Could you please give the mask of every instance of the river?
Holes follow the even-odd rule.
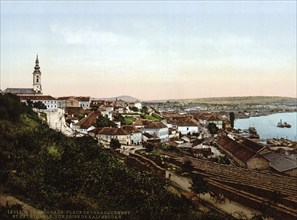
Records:
[[[293,141],[297,141],[297,112],[291,112],[289,113],[278,113],[265,116],[245,118],[246,119],[236,119],[234,123],[234,128],[247,129],[250,127],[255,127],[261,139],[278,138],[285,138]],[[290,124],[292,128],[280,128],[276,126],[277,124],[281,119],[283,121],[281,122],[286,122]]]

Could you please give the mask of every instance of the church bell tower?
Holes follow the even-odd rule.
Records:
[[[33,75],[33,89],[35,92],[36,93],[40,93],[40,94],[42,93],[41,80],[41,74],[39,64],[38,56],[37,54],[36,58],[34,70]]]

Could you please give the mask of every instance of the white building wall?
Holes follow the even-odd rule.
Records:
[[[192,133],[190,134],[197,133],[199,132],[199,130],[198,126],[178,126],[178,132],[182,132],[180,133],[184,135],[190,133]]]
[[[86,108],[90,108],[90,101],[79,101],[79,106],[86,109]]]
[[[147,128],[143,128],[141,129],[144,134],[145,132],[150,134],[154,134],[158,136],[161,140],[161,142],[165,142],[168,141],[169,137],[168,128],[166,127],[167,128],[153,129]]]
[[[140,132],[136,133],[133,133],[131,137],[131,145],[133,140],[133,144],[141,144],[142,142],[142,133]]]
[[[137,102],[133,105],[140,110],[141,108],[142,110],[142,103],[141,102]]]

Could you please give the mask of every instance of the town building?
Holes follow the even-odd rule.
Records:
[[[142,138],[143,140],[142,136],[143,136],[141,131],[138,129],[133,125],[123,125],[122,128],[124,130],[130,134],[131,136],[131,144],[134,145],[132,144],[138,145],[142,143]]]
[[[227,155],[238,165],[245,168],[252,169],[267,169],[269,166],[269,161],[261,155],[259,153],[257,150],[254,150],[249,147],[248,147],[225,134],[220,134],[217,139],[216,143],[220,150],[221,150]]]
[[[224,120],[221,116],[216,113],[196,113],[192,115],[195,117],[194,118],[198,121],[205,127],[206,127],[211,123],[215,124],[217,127],[217,128],[221,129],[223,128],[223,124]]]
[[[134,123],[133,122],[134,126],[142,131],[142,133],[147,133],[153,135],[153,134],[160,138],[161,142],[165,142],[168,141],[169,137],[169,131],[167,126],[160,122],[155,122],[145,119],[138,119],[140,118],[136,119]]]
[[[274,152],[269,152],[271,153],[263,154],[263,157],[267,159],[269,162],[269,166],[274,170],[280,173],[281,173],[293,176],[297,176],[297,162],[296,158],[291,157],[286,155]]]
[[[97,111],[94,111],[89,114],[89,115],[82,119],[80,121],[73,125],[72,129],[73,129],[79,132],[84,134],[88,134],[88,132],[96,128],[96,124],[98,117],[102,117],[101,113]]]
[[[33,103],[37,102],[41,102],[46,106],[46,110],[51,111],[56,110],[58,107],[58,103],[57,99],[49,95],[38,95],[40,94],[24,95],[22,94],[21,96],[19,93],[18,97],[19,96],[21,102],[27,103],[28,101],[32,101]]]
[[[34,70],[33,75],[33,84],[32,88],[8,88],[4,90],[4,93],[9,93],[17,95],[27,95],[42,94],[41,76],[41,73],[39,63],[38,55],[37,54],[36,58]]]
[[[132,144],[131,139],[131,134],[127,131],[122,128],[104,127],[102,128],[96,129],[96,132],[94,136],[98,139],[98,141],[104,144],[108,144],[110,143],[112,139],[116,139],[123,145],[130,145]]]

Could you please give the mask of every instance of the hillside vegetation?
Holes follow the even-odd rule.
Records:
[[[123,162],[123,157],[99,146],[91,137],[72,138],[50,129],[46,124],[42,124],[35,112],[21,104],[15,96],[0,95],[0,153],[1,167],[0,176],[1,192],[13,195],[39,209],[56,210],[96,210],[129,211],[139,219],[160,219],[160,216],[166,216],[173,219],[182,214],[187,216],[192,215],[193,208],[189,201],[167,191],[165,182],[146,172],[126,168]]]

